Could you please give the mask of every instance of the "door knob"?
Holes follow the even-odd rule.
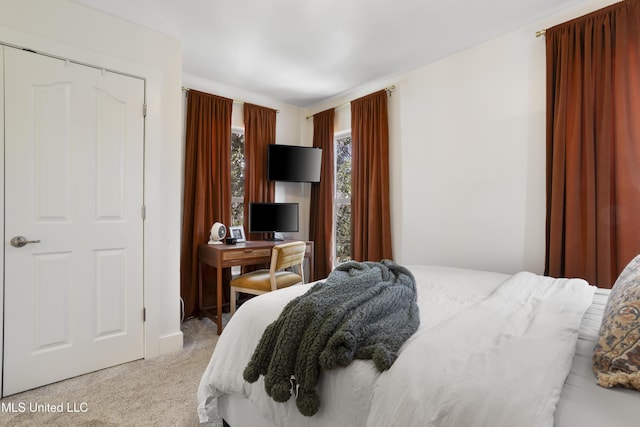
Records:
[[[40,240],[28,240],[23,236],[15,236],[10,240],[10,244],[15,247],[19,248],[31,243],[40,243]]]

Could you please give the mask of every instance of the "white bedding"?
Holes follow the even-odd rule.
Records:
[[[640,416],[637,411],[640,406],[640,392],[631,389],[615,388],[609,389],[598,386],[592,367],[592,356],[610,289],[596,289],[592,304],[584,315],[580,329],[573,362],[570,373],[565,382],[559,403],[556,410],[554,422],[557,427],[600,427],[604,426],[627,427],[635,427],[640,426]]]
[[[322,373],[318,388],[322,407],[314,417],[304,417],[298,412],[293,399],[283,404],[275,402],[265,393],[262,379],[253,384],[243,381],[242,373],[265,327],[276,318],[289,300],[307,291],[311,285],[301,285],[266,294],[245,303],[228,324],[218,342],[210,363],[203,375],[198,393],[198,412],[202,423],[208,421],[208,412],[216,397],[226,393],[246,397],[274,424],[284,426],[346,425],[493,426],[551,426],[556,404],[573,358],[578,328],[584,312],[591,302],[594,289],[581,280],[551,279],[526,273],[510,276],[497,273],[424,266],[408,266],[416,278],[421,321],[421,327],[404,345],[390,370],[380,374],[370,361],[355,361],[346,368]]]

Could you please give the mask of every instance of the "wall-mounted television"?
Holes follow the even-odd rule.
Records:
[[[322,148],[297,146],[278,144],[268,144],[268,179],[272,181],[313,182],[319,182],[322,157]]]
[[[269,233],[268,240],[275,240],[275,232],[299,232],[299,208],[298,203],[261,203],[251,202],[249,205],[249,233]]]

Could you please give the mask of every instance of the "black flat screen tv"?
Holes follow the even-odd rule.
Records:
[[[299,232],[299,208],[298,203],[259,203],[251,202],[249,205],[249,233],[269,233],[268,240],[275,240],[275,232]]]
[[[319,182],[322,157],[322,148],[297,146],[278,144],[268,144],[268,179],[272,181],[311,182]]]

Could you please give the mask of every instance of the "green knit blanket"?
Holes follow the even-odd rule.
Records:
[[[297,408],[303,415],[310,416],[317,412],[320,404],[318,395],[315,389],[322,369],[333,369],[347,365],[355,359],[371,359],[379,371],[388,370],[396,358],[399,348],[419,327],[419,312],[417,304],[415,279],[409,270],[389,260],[378,262],[348,262],[342,264],[332,271],[325,281],[317,283],[304,294],[290,301],[285,307],[278,318],[266,328],[243,374],[245,380],[253,384],[263,374],[266,392],[276,401],[283,402],[295,394]]]

